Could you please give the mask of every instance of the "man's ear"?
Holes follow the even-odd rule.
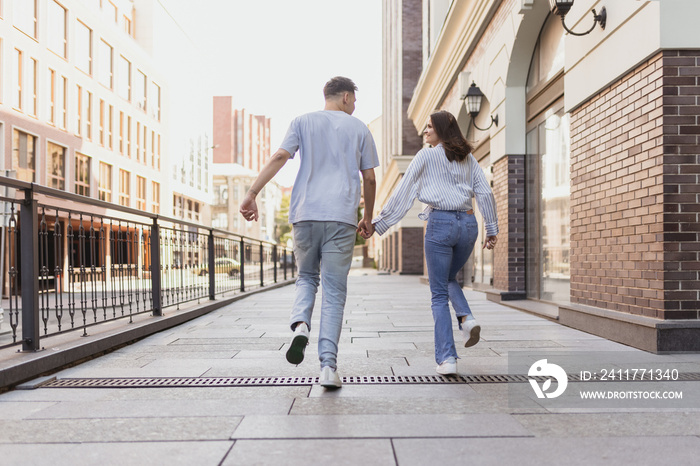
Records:
[[[349,93],[347,92],[346,91],[343,95],[343,104],[346,106],[349,100]]]

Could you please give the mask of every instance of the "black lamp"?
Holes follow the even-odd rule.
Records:
[[[474,82],[472,82],[466,95],[466,102],[467,110],[471,117],[471,121],[474,127],[482,131],[486,131],[494,124],[498,127],[498,114],[495,117],[491,116],[491,124],[485,128],[479,128],[475,123],[475,118],[480,112],[484,95]]]
[[[570,34],[576,36],[581,36],[589,34],[595,28],[596,24],[600,24],[601,29],[605,29],[607,13],[606,15],[606,7],[602,7],[600,14],[596,14],[595,8],[591,10],[594,16],[594,23],[588,31],[581,33],[576,33],[568,29],[564,22],[566,14],[568,13],[574,2],[574,0],[550,0],[550,4],[552,9],[552,13],[559,15],[561,18],[562,24],[565,30]]]

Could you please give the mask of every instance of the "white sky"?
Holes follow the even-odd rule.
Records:
[[[381,115],[382,51],[381,26],[382,0],[197,0],[159,0],[188,34],[194,43],[201,47],[204,61],[209,67],[210,95],[232,95],[234,108],[245,108],[247,112],[271,117],[272,132],[271,137],[272,153],[277,149],[291,120],[298,115],[323,108],[322,86],[333,76],[340,75],[353,79],[358,87],[355,116],[367,124]],[[276,179],[283,186],[292,185],[296,171],[296,161],[290,161]]]

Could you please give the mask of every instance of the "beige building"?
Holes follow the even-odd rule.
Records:
[[[474,154],[491,177],[498,205],[500,232],[493,258],[478,253],[467,271],[473,282],[489,289],[489,297],[557,317],[564,324],[650,351],[700,350],[700,301],[698,205],[699,128],[698,113],[700,38],[694,23],[700,12],[700,3],[692,0],[576,0],[571,7],[565,17],[555,14],[549,0],[425,0],[421,2],[386,0],[385,24],[396,24],[408,9],[419,8],[423,17],[422,28],[411,33],[423,39],[422,69],[406,112],[416,135],[421,133],[431,112],[443,108],[455,114],[468,138],[475,143]],[[471,83],[483,93],[480,110],[468,108]],[[565,14],[564,4],[557,11]]]

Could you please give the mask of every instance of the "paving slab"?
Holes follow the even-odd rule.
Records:
[[[311,440],[295,439],[278,441],[262,440],[237,440],[222,465],[227,466],[247,465],[254,466],[277,466],[281,465],[290,466],[307,466],[311,464],[322,465],[379,465],[390,466],[396,464],[390,439],[374,440],[363,439],[359,440],[338,439],[330,440]]]

